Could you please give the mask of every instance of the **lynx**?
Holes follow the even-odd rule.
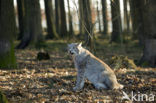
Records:
[[[81,46],[82,43],[70,43],[72,44],[68,44],[68,50],[69,54],[71,54],[73,58],[75,66],[77,69],[77,78],[76,85],[73,89],[74,91],[79,90],[83,88],[84,84],[86,78],[94,85],[96,89],[122,89],[124,86],[118,83],[117,80],[116,76],[111,68],[101,60],[96,57],[86,49]]]

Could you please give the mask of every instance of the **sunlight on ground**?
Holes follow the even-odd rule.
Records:
[[[60,40],[58,41],[47,41],[48,47],[46,48],[50,55],[51,59],[49,60],[44,60],[40,61],[36,60],[37,50],[33,49],[20,50],[16,50],[16,54],[18,66],[19,70],[0,70],[0,76],[1,80],[0,82],[0,86],[10,102],[11,103],[39,103],[44,102],[48,103],[55,102],[76,102],[80,101],[85,102],[113,102],[113,103],[121,101],[121,97],[123,96],[122,91],[118,90],[96,90],[91,83],[87,81],[85,84],[84,89],[78,92],[75,92],[71,89],[74,87],[76,79],[76,70],[71,59],[67,53],[65,49],[68,41]],[[151,68],[142,68],[138,67],[135,69],[130,69],[122,68],[115,70],[117,77],[119,82],[125,86],[124,91],[129,95],[131,91],[150,94],[151,93],[155,93],[156,81],[156,70]],[[113,55],[117,55],[122,53],[119,44],[112,44],[110,45],[108,41],[97,42],[97,51],[96,55],[102,60],[107,62]],[[139,48],[133,49],[135,45],[129,44],[125,52],[125,55],[128,55],[129,58],[136,59],[140,56],[140,52]]]

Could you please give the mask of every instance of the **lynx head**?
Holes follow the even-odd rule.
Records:
[[[72,55],[76,55],[75,56],[79,54],[80,54],[82,48],[81,44],[82,46],[82,43],[70,43],[72,44],[68,44],[68,53]]]

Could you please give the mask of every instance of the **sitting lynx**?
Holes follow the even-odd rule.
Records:
[[[119,84],[117,81],[116,77],[114,73],[109,66],[102,61],[96,57],[91,53],[87,50],[81,46],[81,42],[80,44],[74,43],[70,43],[72,44],[68,44],[68,51],[72,56],[74,60],[75,67],[77,68],[77,77],[76,86],[72,89],[76,90],[74,91],[82,89],[84,85],[85,78],[86,78],[96,87],[94,88],[101,89],[122,89],[123,87],[123,85]]]

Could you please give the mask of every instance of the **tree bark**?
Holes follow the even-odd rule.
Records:
[[[0,69],[8,69],[15,68],[16,66],[16,61],[14,51],[14,46],[13,42],[15,35],[16,32],[15,17],[13,2],[13,0],[0,0]]]
[[[83,23],[85,24],[81,24],[85,26],[83,26],[85,31],[84,30],[85,36],[84,34],[85,38],[85,45],[89,46],[90,50],[93,52],[95,52],[95,45],[94,47],[95,42],[94,31],[94,26],[92,21],[91,8],[91,1],[89,0],[82,0],[82,9],[83,13],[82,11],[83,15],[83,18],[84,22]]]
[[[120,42],[123,38],[121,36],[122,29],[121,24],[121,20],[120,7],[119,0],[111,0],[111,7],[112,21],[112,28],[113,26],[112,30],[113,29],[111,37],[111,42]]]
[[[84,21],[84,17],[83,13],[84,15],[83,10],[83,3],[82,5],[83,1],[84,0],[79,0],[79,16],[80,14],[79,19],[79,31],[80,31],[79,35],[80,37],[84,35],[85,33]]]
[[[84,14],[83,19],[84,19],[84,23],[83,26],[84,24],[85,34],[85,40],[87,45],[90,45],[91,41],[91,40],[93,37],[93,29],[92,18],[91,13],[90,0],[82,0],[83,16]]]
[[[103,23],[103,29],[104,31],[103,32],[105,35],[108,34],[108,18],[107,20],[108,16],[107,4],[107,0],[101,0],[102,4],[102,9]]]
[[[156,28],[155,30],[156,24],[156,13],[155,15],[156,11],[156,1],[154,0],[148,0],[148,2],[147,2],[144,0],[145,1],[141,1],[144,3],[142,7],[143,12],[144,30],[144,36],[143,34],[145,42],[144,45],[143,55],[140,61],[142,63],[146,63],[150,66],[152,67],[156,67]]]
[[[52,7],[53,9],[52,0],[44,0],[45,6],[46,19],[47,23],[47,29],[48,33],[47,38],[48,39],[58,38],[58,34],[57,34],[55,25],[54,20],[53,16],[54,18],[53,11]]]
[[[98,0],[97,3],[97,15],[98,23],[99,27],[98,25],[99,29],[100,34],[102,32],[101,29],[101,23],[100,16],[100,12],[98,6]]]
[[[123,0],[124,4],[124,28],[127,33],[131,32],[130,31],[130,19],[127,7],[128,5],[128,1],[130,0]]]
[[[66,37],[67,35],[67,26],[66,19],[65,6],[64,0],[60,0],[59,2],[60,8],[60,23],[61,21],[60,26],[60,36],[62,37]]]
[[[24,12],[25,14],[24,9],[24,0],[17,0],[18,16],[19,28],[18,40],[22,40],[21,39],[23,35],[22,35],[24,31],[24,24],[23,26],[24,22]]]
[[[55,19],[56,23],[55,21],[56,28],[56,32],[60,35],[60,11],[59,0],[55,0]]]
[[[144,29],[143,24],[144,26],[143,22],[144,24],[143,20],[142,16],[143,18],[143,7],[142,9],[143,0],[130,0],[130,6],[131,10],[130,13],[131,11],[132,24],[133,34],[133,38],[136,39],[138,38],[140,42],[141,45],[143,45],[144,41],[143,37],[144,31],[143,33]]]
[[[41,16],[40,5],[38,0],[24,0],[25,11],[24,24],[24,31],[22,39],[20,43],[17,47],[19,49],[23,49],[27,47],[30,43],[36,45],[34,46],[39,46],[40,43],[43,42],[42,31],[41,20]]]
[[[73,23],[72,16],[70,10],[70,5],[69,0],[67,0],[68,6],[68,13],[69,25],[69,36],[73,36],[74,35],[73,26],[72,21]]]
[[[143,51],[143,55],[140,61],[140,63],[145,64],[152,67],[156,67],[156,39],[146,39],[145,42]]]

